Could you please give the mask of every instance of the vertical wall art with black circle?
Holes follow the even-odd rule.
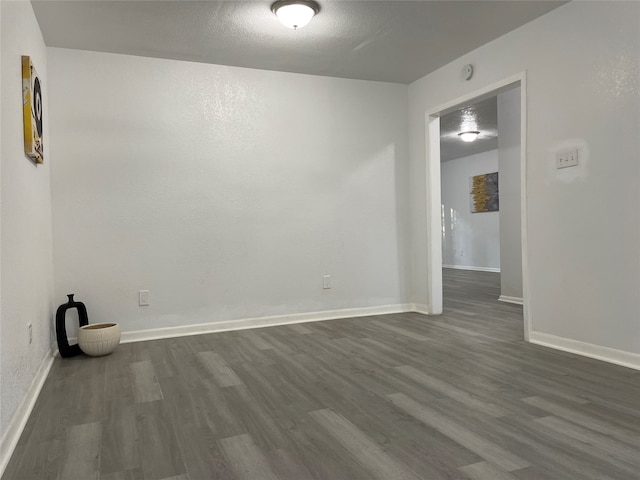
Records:
[[[29,56],[22,56],[22,82],[23,110],[24,142],[25,154],[33,161],[40,164],[44,162],[43,149],[43,110],[42,87],[40,79]]]

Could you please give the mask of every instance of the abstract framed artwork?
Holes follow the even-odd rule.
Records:
[[[22,56],[22,83],[24,146],[25,154],[33,161],[38,164],[42,164],[44,160],[43,141],[43,114],[42,85],[37,73],[29,56]]]
[[[487,173],[489,174],[478,175],[470,177],[470,191],[471,213],[492,212],[499,211],[498,173],[499,172]]]

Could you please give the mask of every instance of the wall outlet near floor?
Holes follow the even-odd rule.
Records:
[[[29,344],[32,344],[33,337],[32,334],[32,325],[30,322],[28,325],[28,338]]]
[[[150,305],[149,300],[149,290],[140,290],[139,293],[139,306],[148,306]]]
[[[324,275],[322,278],[322,288],[325,289],[330,289],[332,288],[331,283],[331,276],[329,275]]]

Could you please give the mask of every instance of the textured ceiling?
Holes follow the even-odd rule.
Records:
[[[82,0],[61,1],[32,1],[46,44],[50,46],[173,59],[328,76],[402,83],[410,83],[482,45],[542,15],[566,2],[534,0],[502,1],[433,1],[319,0],[321,11],[305,28],[295,31],[282,26],[270,10],[270,1],[123,1]]]
[[[441,135],[440,139],[441,153],[441,162],[476,154],[498,148],[497,101],[495,96],[444,115],[440,119],[440,125]],[[474,142],[463,142],[457,134],[464,131],[477,131],[481,133]]]

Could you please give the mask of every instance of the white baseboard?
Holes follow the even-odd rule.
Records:
[[[442,267],[445,268],[464,270],[480,271],[487,272],[491,272],[500,273],[500,268],[490,267],[463,266],[461,265],[444,265],[443,263]]]
[[[522,305],[523,305],[523,298],[500,295],[501,296],[497,299],[502,302],[515,304]]]
[[[397,304],[383,306],[358,308],[275,316],[251,318],[199,324],[182,326],[123,332],[120,343],[127,343],[210,333],[259,328],[273,326],[347,318],[408,312],[415,311],[412,304]]]
[[[409,309],[406,311],[409,311],[426,315],[432,315],[429,311],[429,307],[427,305],[423,304],[417,304],[413,303],[408,305]]]
[[[15,413],[7,429],[2,436],[0,443],[0,476],[1,478],[6,468],[32,411],[36,401],[53,363],[55,357],[49,351],[38,368],[22,402]]]
[[[572,353],[600,360],[630,368],[640,370],[640,354],[631,352],[624,351],[602,346],[539,332],[531,331],[529,338],[529,342],[540,345]]]

